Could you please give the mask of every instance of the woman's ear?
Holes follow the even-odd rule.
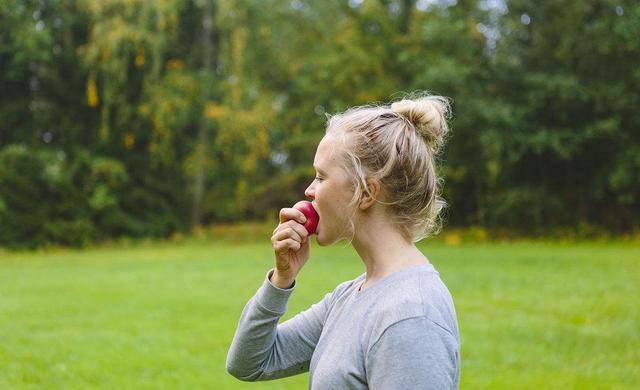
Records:
[[[373,179],[367,179],[367,186],[370,193],[363,192],[359,205],[359,210],[365,210],[369,208],[378,198],[380,194],[380,190],[381,188],[380,184],[377,180]]]

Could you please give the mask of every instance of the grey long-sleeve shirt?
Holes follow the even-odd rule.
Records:
[[[431,264],[423,264],[400,270],[359,291],[366,274],[341,284],[319,302],[279,325],[279,318],[286,312],[287,302],[295,287],[295,281],[291,289],[280,289],[269,281],[273,269],[269,271],[262,285],[243,309],[227,358],[227,370],[237,378],[246,381],[271,380],[310,371],[309,389],[450,389],[459,387],[460,365],[460,346],[457,320],[451,294]]]

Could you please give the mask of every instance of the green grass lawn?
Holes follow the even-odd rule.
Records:
[[[254,294],[274,260],[268,237],[257,243],[205,242],[157,243],[119,248],[14,253],[0,252],[0,388],[129,388],[302,389],[307,387],[308,374],[273,382],[243,383],[225,373],[226,355],[240,314],[247,300]],[[569,244],[534,242],[449,245],[426,242],[419,246],[432,261],[454,297],[460,325],[462,344],[461,388],[568,389],[640,388],[640,246],[636,243],[589,243]],[[340,283],[365,271],[354,251],[342,243],[325,249],[313,243],[311,260],[303,270],[283,321],[314,303]]]

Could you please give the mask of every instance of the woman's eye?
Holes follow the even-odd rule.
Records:
[[[317,176],[314,178],[319,181],[322,181],[323,179]]]

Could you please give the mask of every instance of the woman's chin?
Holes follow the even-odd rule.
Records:
[[[340,241],[341,239],[334,236],[335,237],[328,237],[321,234],[318,234],[316,241],[317,242],[319,246],[330,246]]]
[[[321,232],[317,232],[316,241],[317,242],[319,246],[324,246],[328,245],[328,244],[325,239],[325,238]]]

